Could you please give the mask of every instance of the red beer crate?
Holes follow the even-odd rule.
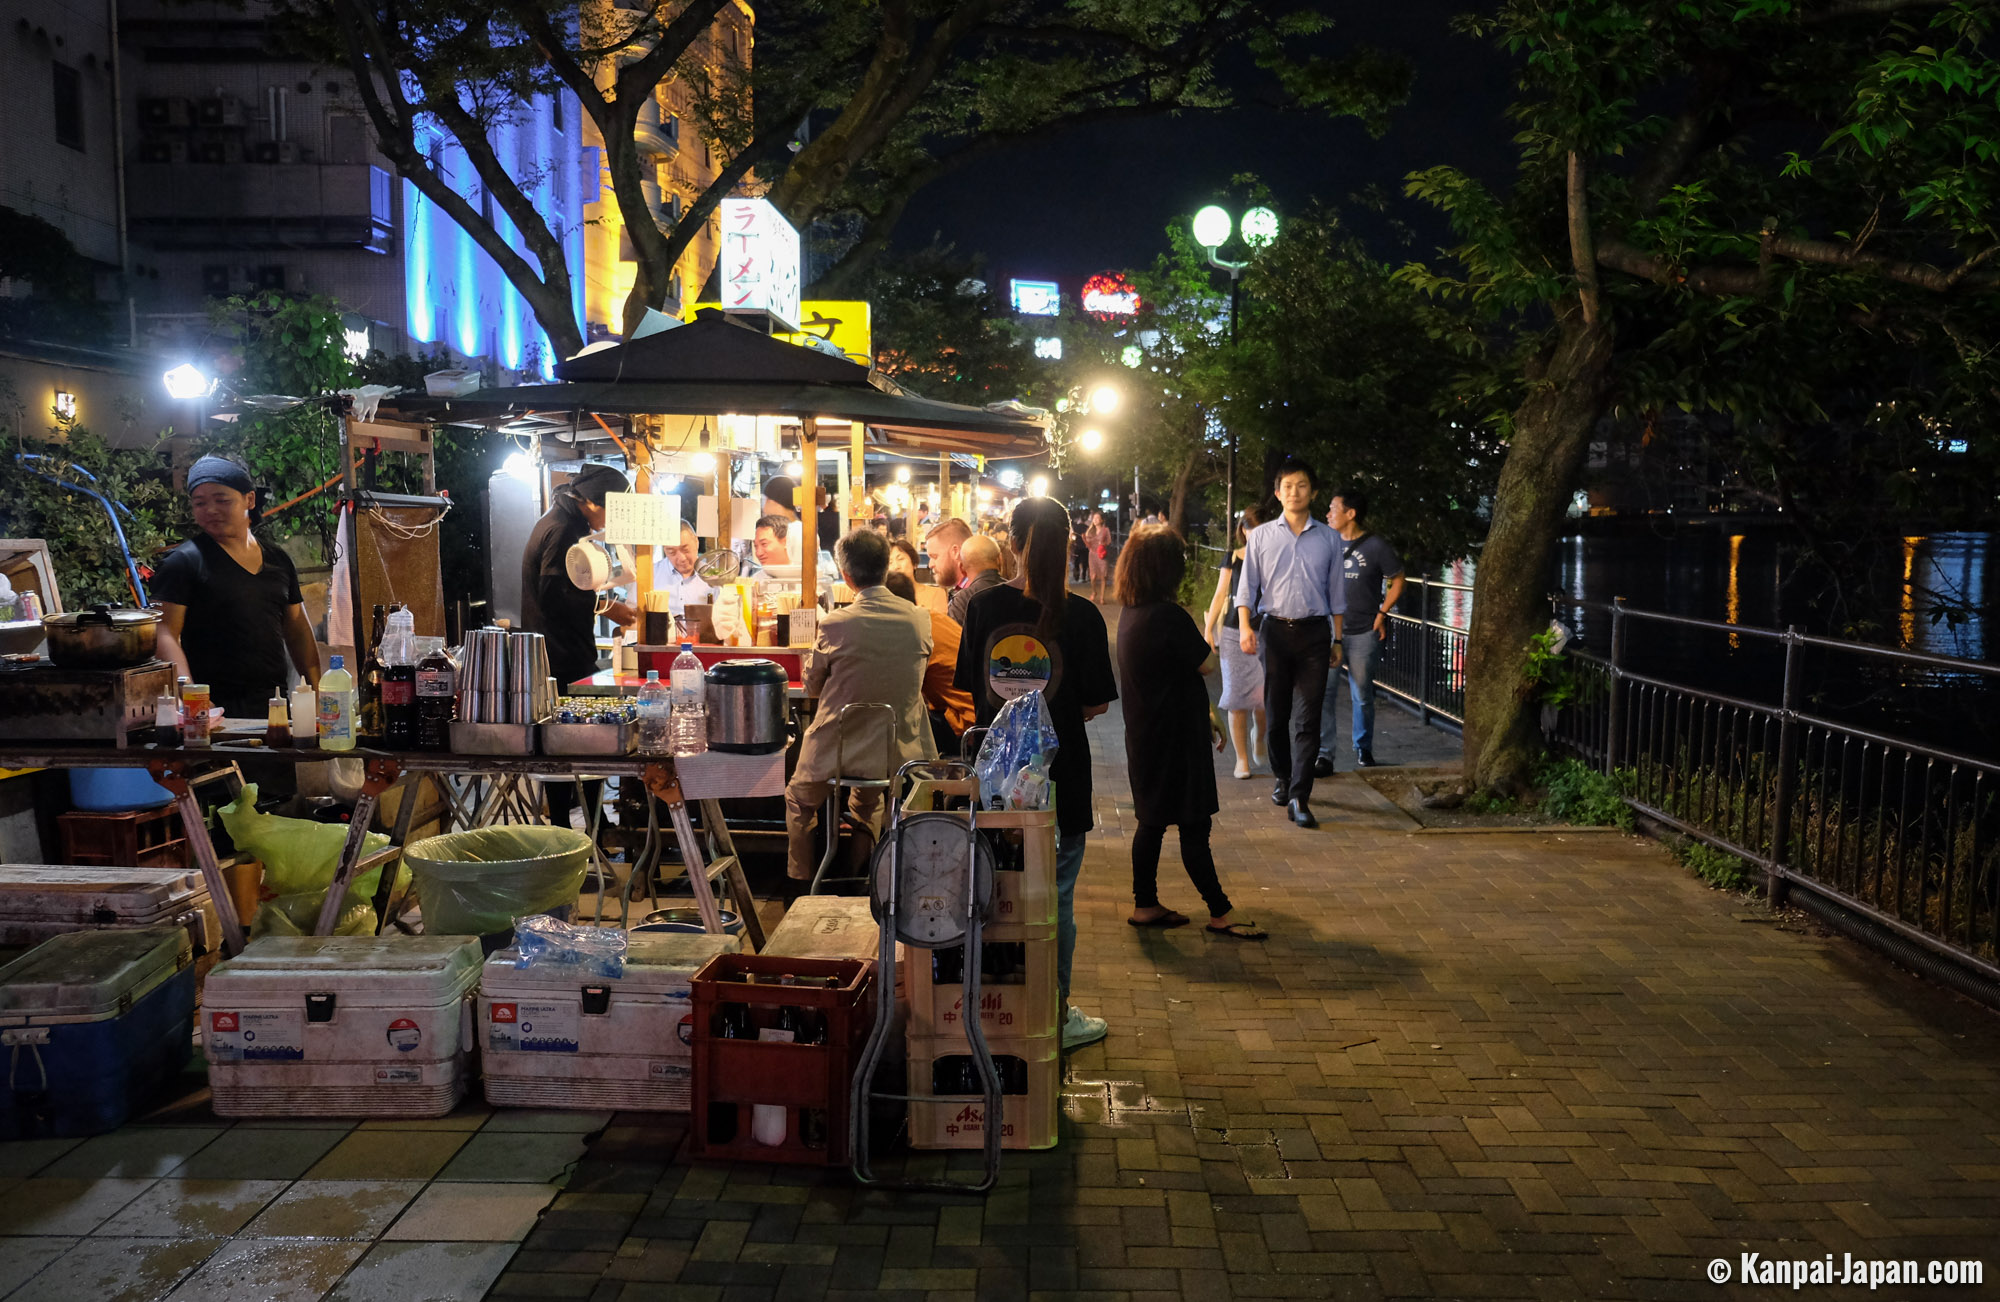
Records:
[[[693,1069],[690,1152],[694,1157],[839,1166],[848,1163],[849,1090],[854,1066],[875,1016],[873,961],[724,953],[709,961],[692,978]],[[783,984],[786,976],[823,984]]]

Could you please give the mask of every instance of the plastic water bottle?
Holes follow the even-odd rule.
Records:
[[[353,677],[345,668],[343,655],[332,655],[329,670],[322,674],[318,685],[317,726],[320,749],[338,751],[352,750],[355,745],[356,692]]]
[[[705,753],[707,747],[707,725],[705,708],[704,671],[701,661],[692,653],[692,642],[683,642],[681,651],[671,667],[671,701],[670,753],[677,758]]]
[[[671,711],[669,685],[660,681],[658,670],[648,670],[645,683],[638,692],[639,732],[639,747],[642,754],[660,756],[669,754]]]

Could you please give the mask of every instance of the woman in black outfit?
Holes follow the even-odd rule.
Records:
[[[1178,825],[1183,865],[1209,911],[1208,932],[1244,939],[1262,939],[1267,934],[1253,923],[1231,920],[1232,905],[1218,880],[1209,843],[1213,816],[1219,807],[1210,742],[1213,733],[1203,669],[1211,651],[1194,619],[1175,599],[1187,564],[1181,538],[1167,526],[1143,526],[1132,534],[1118,559],[1114,594],[1122,606],[1117,648],[1125,721],[1125,745],[1137,827],[1132,841],[1134,911],[1128,920],[1133,926],[1166,928],[1185,925],[1189,918],[1158,903],[1157,868],[1167,825]]]

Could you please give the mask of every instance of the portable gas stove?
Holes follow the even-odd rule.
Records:
[[[155,723],[156,698],[172,689],[175,671],[170,663],[155,658],[143,664],[117,669],[62,669],[45,660],[28,661],[0,660],[0,742],[99,742],[121,746],[148,740]]]

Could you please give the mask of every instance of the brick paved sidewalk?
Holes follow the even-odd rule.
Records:
[[[1111,1037],[1068,1058],[1063,1142],[1054,1152],[1007,1156],[1002,1188],[986,1199],[868,1193],[831,1174],[675,1163],[683,1122],[627,1115],[601,1133],[492,1295],[621,1299],[752,1299],[1699,1298],[1776,1296],[1778,1289],[1708,1284],[1711,1258],[1819,1258],[2000,1258],[2000,1020],[1838,942],[1774,926],[1756,903],[1707,890],[1653,843],[1609,833],[1412,834],[1406,817],[1349,774],[1327,785],[1318,832],[1294,830],[1268,801],[1268,782],[1223,782],[1217,858],[1241,912],[1274,932],[1265,945],[1131,928],[1120,714],[1093,724],[1101,810],[1080,888],[1076,1003],[1110,1019]],[[1161,869],[1168,903],[1198,904],[1173,861]],[[1938,1296],[2000,1296],[1991,1285]],[[1385,708],[1384,728],[1414,727]]]

